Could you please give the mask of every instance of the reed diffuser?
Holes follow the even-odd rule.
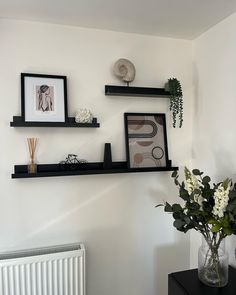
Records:
[[[29,152],[30,158],[30,164],[28,166],[28,173],[37,173],[37,164],[35,162],[35,153],[38,140],[37,138],[27,138]]]

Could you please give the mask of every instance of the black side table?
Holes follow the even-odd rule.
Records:
[[[205,285],[199,281],[198,276],[197,269],[190,270],[173,273],[168,275],[168,295],[236,295],[236,269],[230,266],[229,269],[229,281],[227,286],[221,288],[217,288],[209,287]]]

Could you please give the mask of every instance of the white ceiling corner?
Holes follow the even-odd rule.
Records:
[[[53,23],[71,25],[124,32],[128,32],[169,37],[187,39],[193,39],[219,22],[236,11],[236,0],[230,0],[144,0],[81,0],[42,0],[38,1],[32,0],[0,0],[0,18],[10,18]]]

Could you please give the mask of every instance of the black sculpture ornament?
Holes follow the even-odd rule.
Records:
[[[65,171],[68,170],[70,171],[75,170],[79,170],[85,168],[86,168],[88,161],[83,159],[78,159],[78,156],[74,154],[68,154],[65,160],[60,162],[59,165],[60,165],[60,169]]]

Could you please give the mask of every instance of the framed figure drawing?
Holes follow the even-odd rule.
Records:
[[[125,120],[125,124],[126,146],[128,165],[129,168],[139,168],[162,167],[168,167],[168,149],[167,144],[166,121],[165,114],[157,113],[124,113]]]
[[[25,122],[66,122],[68,117],[67,108],[67,89],[66,76],[52,75],[31,74],[27,73],[21,73],[21,99],[22,115]]]

